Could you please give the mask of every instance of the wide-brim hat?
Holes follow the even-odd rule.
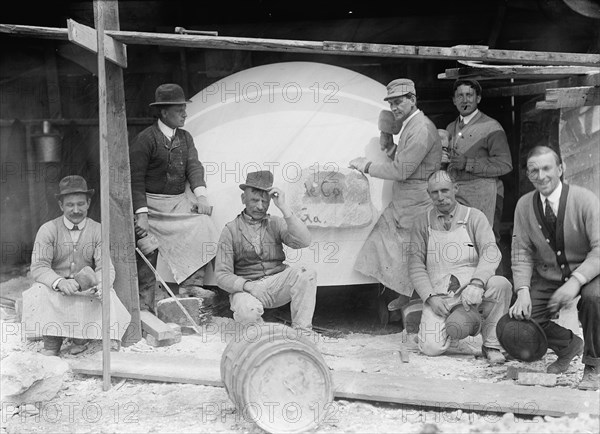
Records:
[[[59,183],[59,193],[55,194],[55,197],[59,198],[66,195],[71,194],[86,194],[90,196],[94,195],[95,189],[88,189],[87,183],[84,178],[78,175],[70,175],[63,178]]]
[[[259,171],[255,172],[251,172],[247,174],[246,181],[245,183],[239,185],[240,189],[244,190],[249,187],[261,190],[268,191],[273,185],[273,174],[269,171]]]
[[[390,99],[401,96],[411,93],[411,94],[416,95],[416,91],[414,83],[411,79],[397,79],[390,82],[386,87],[387,91],[387,95],[384,99],[384,101],[388,101]]]
[[[78,272],[73,277],[80,286],[80,291],[85,291],[98,285],[98,280],[96,275],[93,269],[89,266],[85,266]]]
[[[172,83],[166,83],[158,86],[155,92],[155,101],[149,104],[150,106],[161,105],[174,105],[187,104],[192,102],[186,99],[182,87],[176,84]]]
[[[505,314],[497,323],[496,330],[498,340],[509,355],[516,359],[528,362],[539,360],[546,354],[548,347],[547,337],[541,326],[534,320],[518,320],[509,316],[509,314]]]

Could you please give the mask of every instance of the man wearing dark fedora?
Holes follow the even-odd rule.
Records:
[[[391,81],[387,86],[387,95],[383,100],[388,102],[396,124],[383,127],[381,118],[379,127],[388,131],[387,135],[395,133],[399,123],[398,141],[395,145],[392,140],[381,144],[382,151],[386,154],[388,161],[379,163],[369,161],[364,157],[359,157],[350,161],[349,165],[372,177],[393,181],[392,199],[369,235],[357,257],[354,268],[362,274],[375,278],[384,287],[392,290],[399,296],[385,308],[384,312],[398,310],[408,302],[413,292],[407,265],[401,262],[403,245],[410,240],[410,229],[415,217],[423,213],[431,204],[427,191],[427,177],[441,167],[442,149],[441,141],[436,126],[417,106],[416,90],[413,80],[401,78]]]
[[[546,146],[536,146],[527,155],[527,176],[536,189],[521,197],[516,205],[512,246],[512,270],[517,297],[508,314],[518,320],[535,320],[546,334],[547,346],[557,355],[557,359],[546,368],[549,373],[560,374],[567,372],[576,356],[583,354],[584,374],[578,388],[588,390],[599,390],[600,379],[600,202],[593,192],[584,188],[562,182],[564,166],[558,152]],[[579,296],[577,308],[584,341],[570,330],[551,320],[561,309],[571,303]]]
[[[317,281],[315,272],[304,267],[292,267],[285,263],[283,244],[294,249],[309,247],[312,235],[302,221],[292,213],[290,207],[286,204],[284,192],[273,185],[273,174],[269,171],[248,172],[246,182],[239,186],[243,191],[241,198],[245,208],[234,220],[226,224],[219,241],[215,269],[217,283],[220,288],[230,293],[230,306],[235,320],[243,324],[262,323],[263,308],[276,308],[291,302],[291,318],[293,327],[303,330],[311,330],[316,300]],[[283,217],[273,216],[267,213],[271,200],[281,212]]]
[[[35,284],[23,293],[23,322],[28,330],[42,336],[44,345],[43,354],[51,356],[58,355],[65,337],[73,340],[74,344],[69,348],[72,353],[81,352],[88,339],[101,339],[102,315],[102,306],[100,298],[102,283],[101,236],[101,224],[87,217],[89,207],[94,190],[88,188],[85,179],[75,174],[62,179],[59,184],[59,191],[56,195],[62,215],[42,225],[37,233],[32,252],[31,271]],[[131,320],[131,316],[112,288],[115,272],[111,262],[110,276],[111,280],[110,299],[111,306],[110,329],[111,340],[121,340]]]
[[[199,160],[194,141],[190,133],[183,129],[186,118],[186,104],[192,102],[185,98],[183,90],[178,84],[166,83],[157,87],[155,94],[155,101],[149,104],[156,110],[158,120],[137,135],[130,147],[131,186],[136,240],[152,265],[156,268],[159,251],[179,287],[179,296],[196,296],[208,299],[214,298],[214,293],[203,288],[206,264],[214,258],[216,249],[209,247],[216,244],[219,233],[209,216],[213,210],[207,199],[204,167]],[[137,258],[138,277],[141,309],[154,312],[157,299],[155,274],[142,258]]]

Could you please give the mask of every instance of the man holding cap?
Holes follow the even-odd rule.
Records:
[[[77,175],[70,175],[59,182],[58,204],[64,214],[42,225],[37,233],[32,252],[31,274],[36,283],[23,293],[23,329],[42,333],[44,347],[41,354],[58,357],[64,338],[71,338],[74,344],[68,350],[73,354],[83,351],[88,339],[101,340],[102,304],[100,297],[102,287],[101,224],[86,217],[94,190],[88,188],[85,179]],[[115,275],[114,268],[110,260],[110,338],[118,342],[122,338],[131,320],[131,316],[112,288]]]
[[[405,259],[402,255],[403,244],[409,242],[411,226],[416,217],[424,212],[431,204],[427,191],[427,180],[430,174],[439,169],[441,165],[442,149],[441,142],[436,126],[417,106],[416,90],[412,80],[402,78],[391,81],[387,87],[387,96],[383,99],[388,102],[395,121],[402,124],[397,144],[388,149],[383,149],[389,160],[385,162],[379,163],[369,161],[364,157],[359,157],[350,161],[350,166],[373,177],[394,181],[392,201],[384,211],[361,249],[355,264],[355,269],[361,273],[375,278],[384,286],[400,294],[399,298],[390,303],[389,310],[397,310],[407,303],[413,292]]]
[[[245,183],[239,186],[243,191],[241,199],[246,208],[233,220],[225,225],[219,241],[215,269],[217,283],[220,288],[230,293],[231,308],[235,320],[243,324],[262,323],[263,308],[276,308],[291,302],[291,313],[292,327],[305,331],[312,330],[312,320],[315,308],[317,284],[315,272],[304,267],[292,267],[284,263],[286,259],[282,244],[294,249],[309,247],[312,235],[302,221],[294,215],[285,201],[285,196],[282,190],[273,186],[273,174],[269,171],[249,172]],[[271,200],[282,213],[284,217],[272,216],[267,213]]]
[[[157,111],[157,122],[140,132],[130,146],[131,185],[136,239],[140,248],[156,268],[159,250],[179,286],[179,295],[212,298],[213,294],[201,287],[204,282],[205,266],[214,256],[218,232],[210,217],[211,209],[206,197],[206,185],[203,166],[200,160],[191,134],[182,128],[186,119],[186,104],[192,102],[185,98],[183,90],[178,84],[167,83],[157,87],[154,101],[149,105]],[[140,304],[142,310],[154,311],[156,279],[152,271],[141,258],[137,258]]]

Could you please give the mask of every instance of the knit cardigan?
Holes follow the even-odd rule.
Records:
[[[577,272],[588,282],[600,274],[600,202],[597,196],[589,190],[578,186],[563,184],[557,219],[556,240],[550,238],[539,213],[536,209],[536,202],[539,198],[539,192],[531,191],[519,199],[515,211],[514,228],[512,246],[512,269],[515,289],[525,286],[530,286],[534,270],[542,277],[551,281],[567,281],[572,272]]]
[[[50,287],[59,277],[69,278],[86,266],[90,266],[94,270],[99,283],[102,283],[101,238],[101,225],[92,219],[88,218],[77,242],[73,243],[69,230],[65,225],[61,216],[42,225],[37,233],[32,252],[31,263],[31,274],[35,281]],[[115,272],[112,262],[110,262],[110,278],[111,288],[115,278]]]

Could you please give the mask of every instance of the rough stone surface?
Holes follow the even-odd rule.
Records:
[[[557,385],[557,375],[555,374],[536,372],[520,372],[518,375],[517,383],[523,385],[536,385],[552,387]]]
[[[155,347],[163,347],[173,345],[177,343],[181,342],[182,336],[182,329],[180,325],[175,323],[168,323],[167,325],[172,328],[174,332],[174,336],[173,338],[158,340],[153,336],[149,334],[145,335],[146,343],[149,345]]]
[[[157,317],[165,323],[174,323],[183,326],[193,326],[173,297],[158,301],[156,309]],[[198,323],[200,316],[200,311],[202,304],[202,300],[196,297],[190,297],[188,298],[179,298],[178,300],[187,311],[195,322]]]
[[[1,393],[3,402],[26,403],[44,402],[52,399],[62,387],[64,375],[69,371],[69,364],[58,357],[46,356],[36,353],[14,352],[1,361]]]

